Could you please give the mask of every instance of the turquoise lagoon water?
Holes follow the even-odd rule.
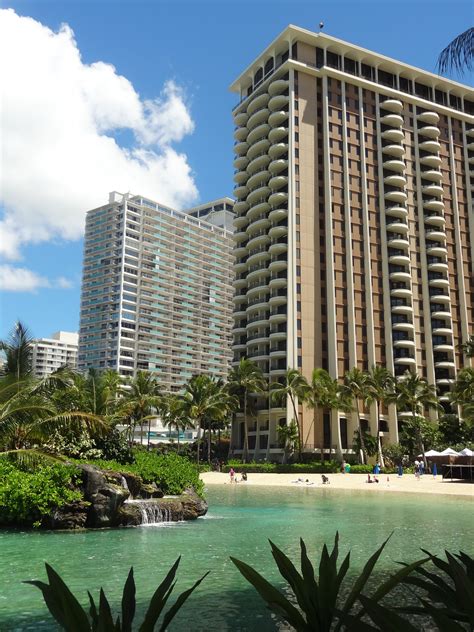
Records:
[[[45,578],[44,561],[48,561],[63,577],[79,598],[86,604],[88,588],[95,595],[101,585],[115,605],[119,605],[122,587],[130,566],[134,566],[141,614],[147,599],[178,555],[182,554],[178,586],[182,590],[207,571],[212,571],[172,625],[170,630],[249,630],[275,630],[275,624],[269,613],[229,560],[230,555],[248,562],[270,579],[281,581],[273,566],[267,538],[271,539],[296,561],[301,537],[305,539],[311,554],[318,552],[324,542],[331,542],[337,529],[340,533],[342,554],[351,548],[354,571],[360,569],[362,564],[393,529],[394,534],[377,568],[381,577],[399,561],[420,558],[420,546],[439,553],[445,549],[474,551],[474,503],[469,499],[346,491],[341,490],[257,488],[230,486],[210,488],[207,494],[210,506],[209,515],[193,523],[81,532],[0,532],[0,630],[56,630],[43,605],[40,593],[36,588],[22,584],[22,580]]]

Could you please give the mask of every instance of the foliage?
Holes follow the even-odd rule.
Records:
[[[124,435],[114,428],[110,429],[105,435],[92,438],[86,428],[69,427],[60,431],[56,430],[47,438],[42,447],[45,451],[77,459],[96,459],[115,460],[121,463],[129,463],[133,460],[132,452]]]
[[[458,416],[454,414],[447,414],[441,416],[438,421],[439,440],[436,445],[436,449],[447,447],[451,447],[456,444],[466,444],[474,441],[474,425],[469,424],[464,420],[460,420]]]
[[[474,334],[470,334],[467,340],[461,346],[464,353],[468,358],[470,358],[474,357]]]
[[[134,462],[125,464],[109,460],[89,461],[100,468],[133,473],[141,477],[147,483],[155,483],[165,494],[178,495],[191,486],[201,496],[203,492],[203,483],[199,480],[199,469],[186,458],[174,453],[159,455],[151,451],[134,450]]]
[[[451,72],[456,72],[461,75],[466,71],[468,72],[472,70],[474,62],[474,28],[471,27],[459,35],[443,49],[438,58],[437,66],[440,74],[445,74]]]
[[[407,456],[405,446],[400,443],[398,444],[391,444],[384,447],[385,464],[386,466],[395,468],[399,465],[404,465],[407,459]]]
[[[284,446],[285,457],[284,460],[286,462],[288,456],[299,450],[300,446],[300,435],[299,428],[296,422],[294,420],[288,425],[278,426],[277,431],[280,445]]]
[[[463,418],[472,426],[474,426],[474,368],[467,367],[458,372],[450,397],[451,402],[461,407]]]
[[[388,540],[384,542],[370,558],[348,592],[344,590],[343,583],[350,566],[350,553],[347,554],[339,568],[337,564],[339,555],[338,544],[339,537],[337,532],[333,549],[330,553],[327,546],[322,547],[318,576],[308,556],[305,542],[300,538],[301,558],[301,571],[300,573],[288,557],[270,540],[273,557],[280,573],[287,583],[292,595],[291,601],[249,565],[232,557],[232,561],[247,581],[252,584],[272,612],[282,619],[298,632],[338,632],[342,629],[359,630],[378,630],[360,621],[366,615],[376,624],[383,622],[385,626],[381,629],[408,632],[415,632],[415,628],[391,610],[389,619],[380,619],[380,609],[386,610],[378,602],[416,569],[426,562],[425,558],[404,567],[376,588],[370,598],[363,594],[375,566]]]
[[[285,407],[288,399],[290,400],[294,417],[293,422],[296,427],[298,438],[295,445],[298,451],[301,460],[302,440],[302,436],[297,407],[297,401],[302,402],[308,397],[309,387],[306,378],[302,375],[298,369],[288,368],[282,382],[277,381],[270,384],[270,400]],[[285,438],[285,446],[289,439]]]
[[[45,564],[49,583],[38,581],[29,581],[23,582],[38,587],[41,591],[46,605],[54,618],[66,632],[131,632],[136,608],[136,590],[132,566],[124,586],[121,607],[121,615],[114,620],[110,606],[103,589],[101,588],[98,605],[88,591],[90,606],[89,612],[90,620],[86,612],[61,578],[51,566]],[[165,606],[175,586],[175,576],[181,558],[179,557],[153,595],[143,621],[138,632],[153,632],[161,616],[163,616],[159,631],[165,632],[172,620],[192,593],[204,579],[208,573],[195,582],[191,588],[180,594],[172,607],[165,613]]]
[[[18,381],[30,375],[32,367],[32,338],[27,328],[21,321],[17,321],[9,335],[8,339],[0,341],[0,350],[4,352],[6,357],[5,365],[3,370],[4,374],[13,378]]]
[[[63,465],[36,465],[34,471],[30,471],[26,468],[9,462],[4,457],[0,461],[0,524],[19,524],[39,526],[44,518],[50,515],[54,509],[77,500],[81,500],[81,493],[73,489],[73,484],[78,474],[76,468]]]
[[[376,437],[366,432],[363,432],[364,440],[365,451],[367,456],[371,457],[377,455],[378,449],[378,441]],[[355,451],[358,452],[362,449],[361,446],[360,435],[358,429],[354,433],[354,441],[353,446]]]
[[[355,465],[351,465],[350,474],[366,474],[370,473],[370,475],[373,471],[373,467],[372,465],[362,464],[353,464]]]
[[[401,429],[399,436],[399,440],[410,460],[412,460],[424,452],[424,450],[433,448],[439,444],[440,436],[437,424],[423,417],[412,417],[408,416],[403,418]],[[420,440],[424,448],[423,452],[420,447]]]
[[[287,464],[254,462],[250,463],[243,463],[237,460],[229,460],[227,464],[221,468],[223,472],[229,472],[231,467],[238,472],[255,473],[284,473],[307,474],[332,473],[336,473],[340,471],[340,466],[336,461],[331,461],[307,463],[299,463]]]

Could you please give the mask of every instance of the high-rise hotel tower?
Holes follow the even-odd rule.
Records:
[[[463,360],[459,345],[473,330],[474,284],[474,93],[471,88],[323,34],[288,26],[231,85],[240,98],[233,112],[235,127],[235,231],[234,362],[245,356],[257,362],[271,382],[282,378],[288,366],[298,368],[309,378],[314,367],[323,367],[336,379],[354,366],[367,371],[375,364],[385,366],[398,376],[410,368],[436,385],[440,394],[446,393]],[[307,449],[327,447],[331,429],[333,446],[351,448],[356,425],[350,415],[334,412],[329,416],[301,409],[303,440]],[[263,457],[278,453],[277,426],[292,419],[291,409],[273,408],[264,399],[256,400],[257,414],[250,427],[249,442],[252,455]],[[398,441],[397,411],[385,409],[381,424],[385,444]],[[234,430],[236,452],[242,447],[243,431],[241,419]],[[361,411],[372,434],[377,424],[369,411]]]
[[[232,199],[224,198],[188,211],[177,211],[141,196],[115,193],[110,194],[109,203],[88,212],[86,220],[78,366],[80,370],[113,368],[124,376],[134,376],[139,369],[153,372],[165,389],[177,390],[195,373],[205,373],[225,378],[229,370],[231,358],[232,294],[232,232],[224,228],[232,215]]]

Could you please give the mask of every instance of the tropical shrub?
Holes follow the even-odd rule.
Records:
[[[54,618],[66,632],[131,632],[136,608],[136,591],[132,567],[127,578],[123,591],[121,607],[121,615],[114,620],[110,606],[104,591],[101,588],[98,606],[88,591],[90,606],[89,612],[90,620],[84,609],[61,578],[52,567],[45,564],[49,583],[38,581],[29,581],[23,582],[38,587],[41,591],[46,605]],[[175,576],[181,558],[178,558],[151,598],[144,620],[140,628],[140,632],[153,632],[158,624],[159,619],[163,614],[159,631],[164,632],[188,598],[204,579],[208,573],[195,582],[191,588],[180,594],[171,608],[164,614],[165,606],[175,586]]]
[[[0,458],[0,524],[8,525],[13,524],[17,525],[40,526],[43,520],[47,517],[56,509],[64,505],[82,499],[81,493],[73,488],[75,481],[79,474],[75,467],[58,464],[52,465],[36,465],[34,471],[29,471],[24,467],[20,467]]]
[[[227,464],[223,466],[221,471],[229,473],[231,467],[241,472],[252,473],[290,473],[301,474],[336,473],[340,471],[340,466],[337,462],[333,461],[306,463],[283,464],[255,462],[247,463],[243,463],[237,460],[229,460]]]

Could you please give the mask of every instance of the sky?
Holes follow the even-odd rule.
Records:
[[[353,1],[243,0],[238,1],[127,0],[3,1],[0,11],[0,55],[5,62],[0,67],[1,102],[0,145],[0,338],[5,338],[18,318],[24,322],[35,337],[45,337],[58,330],[78,331],[84,220],[86,210],[105,204],[110,190],[137,192],[179,209],[232,193],[233,127],[231,110],[238,97],[228,91],[232,81],[289,23],[314,30],[322,19],[326,33],[433,72],[441,49],[474,22],[472,0],[399,0]],[[472,76],[462,80],[472,84]]]

